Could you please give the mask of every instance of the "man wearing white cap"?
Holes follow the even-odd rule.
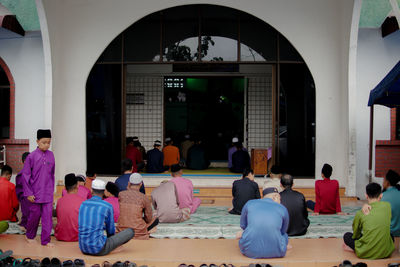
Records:
[[[154,147],[153,149],[148,151],[147,154],[147,162],[146,171],[149,173],[161,173],[167,170],[169,168],[163,165],[164,157],[163,153],[160,151],[161,145],[161,141],[157,140],[154,143]]]
[[[138,173],[132,173],[129,180],[129,184],[127,190],[120,192],[118,197],[120,206],[120,216],[118,220],[118,230],[124,230],[128,228],[133,228],[135,232],[134,239],[149,239],[149,235],[156,230],[155,226],[158,224],[159,220],[153,217],[153,213],[150,200],[142,193],[139,190],[141,186],[143,181],[142,176]]]
[[[113,212],[113,208],[111,204],[102,200],[105,191],[106,183],[99,179],[95,179],[92,183],[92,198],[83,202],[79,210],[79,246],[83,254],[101,256],[106,255],[118,247],[132,239],[135,233],[133,229],[129,228],[119,233],[115,234],[115,229]],[[107,236],[103,234],[105,229]]]
[[[229,169],[232,168],[232,157],[233,153],[237,151],[237,146],[239,143],[239,139],[237,137],[233,137],[235,138],[232,138],[232,146],[229,148],[228,153],[228,167]],[[246,148],[242,148],[243,151],[247,151]]]

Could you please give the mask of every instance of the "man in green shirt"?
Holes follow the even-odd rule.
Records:
[[[377,259],[390,257],[390,256],[394,249],[394,245],[393,238],[390,234],[391,210],[390,204],[387,202],[381,202],[382,194],[382,190],[380,185],[376,183],[371,183],[366,186],[366,197],[370,206],[372,207],[368,215],[365,215],[360,209],[356,214],[353,223],[353,233],[346,233],[343,238],[344,242],[343,249],[350,251],[354,251],[359,258],[370,259]]]

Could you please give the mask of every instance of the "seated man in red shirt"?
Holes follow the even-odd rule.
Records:
[[[85,199],[77,194],[78,190],[78,181],[76,176],[72,173],[65,175],[65,185],[67,192],[65,195],[58,200],[56,208],[57,218],[57,224],[55,228],[55,236],[57,240],[61,241],[65,241],[69,242],[78,241],[78,225],[79,211],[81,204]]]
[[[310,200],[307,201],[307,207],[314,211],[313,215],[326,214],[332,214],[345,215],[341,211],[341,206],[339,194],[339,184],[337,180],[331,180],[332,168],[330,164],[324,164],[321,172],[321,176],[324,180],[317,180],[315,183],[315,202]]]
[[[16,193],[15,186],[10,180],[12,175],[12,169],[9,165],[4,165],[1,171],[0,184],[0,221],[9,221],[16,222],[17,220],[16,214],[19,208],[19,204]]]

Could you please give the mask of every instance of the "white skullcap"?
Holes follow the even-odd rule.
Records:
[[[92,185],[92,189],[101,190],[105,190],[106,186],[106,185],[105,181],[99,179],[95,179],[94,181],[93,179]]]
[[[138,173],[133,173],[130,175],[129,182],[132,184],[136,185],[140,184],[143,180],[141,175]]]
[[[239,141],[240,140],[236,137],[235,136],[232,140],[232,143],[238,143]]]

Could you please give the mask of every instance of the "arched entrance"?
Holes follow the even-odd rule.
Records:
[[[278,162],[294,175],[310,176],[314,174],[315,148],[315,90],[312,77],[305,63],[294,47],[277,31],[266,23],[246,13],[234,9],[211,5],[187,5],[164,10],[152,14],[135,23],[116,37],[104,51],[93,68],[87,82],[87,151],[88,169],[95,168],[97,172],[106,174],[119,173],[119,163],[123,154],[125,136],[138,136],[147,150],[157,138],[161,140],[168,136],[179,142],[185,134],[200,135],[208,144],[214,161],[223,161],[232,136],[238,136],[248,149],[273,147],[274,161]]]

